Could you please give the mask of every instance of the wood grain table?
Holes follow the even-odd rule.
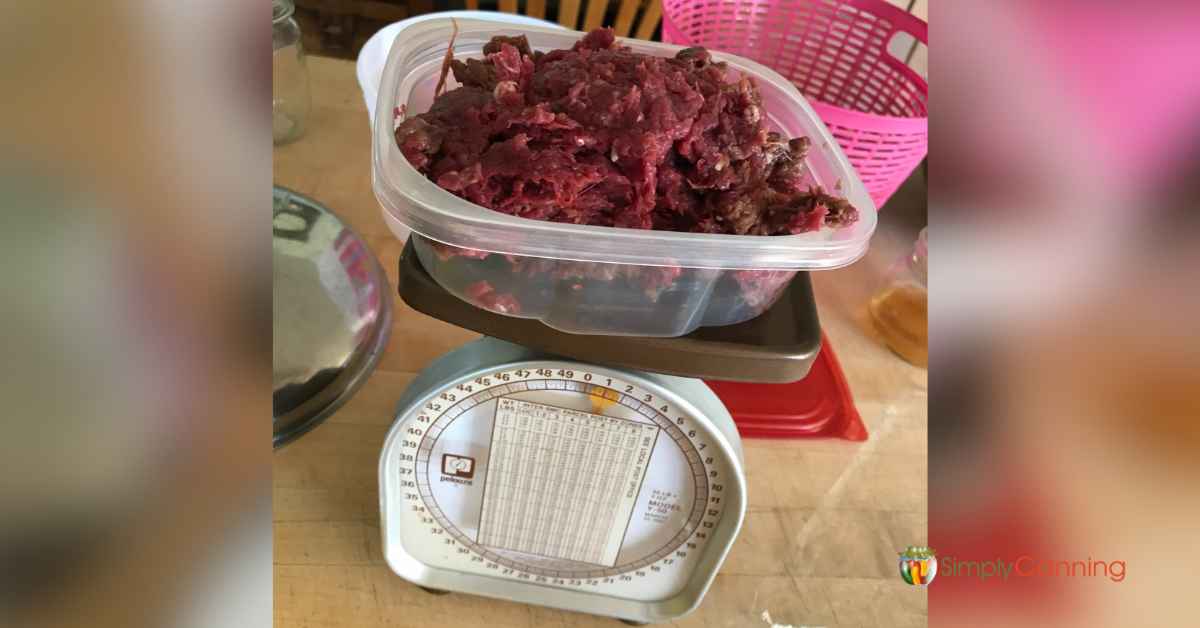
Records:
[[[675,623],[681,626],[885,626],[890,628],[927,625],[927,591],[904,584],[898,574],[897,551],[927,541],[927,380],[925,371],[906,364],[882,346],[867,324],[865,305],[885,267],[910,245],[923,222],[923,182],[910,181],[884,213],[869,256],[849,268],[812,275],[823,328],[839,357],[871,437],[861,444],[835,440],[745,440],[750,508],[745,527],[700,609]],[[274,455],[274,624],[281,627],[472,626],[531,628],[549,626],[621,626],[613,620],[458,594],[434,597],[392,574],[381,555],[376,472],[378,456],[398,398],[415,374],[433,359],[478,335],[416,313],[396,296],[394,330],[378,369],[352,400],[324,424]],[[387,230],[371,188],[369,123],[352,62],[315,57],[309,59],[314,103],[307,136],[274,150],[274,182],[309,195],[331,207],[365,238],[394,283],[402,244]]]

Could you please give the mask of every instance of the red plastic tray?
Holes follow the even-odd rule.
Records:
[[[786,438],[839,438],[855,441],[867,440],[868,433],[854,404],[852,396],[839,363],[826,336],[822,334],[821,349],[804,379],[789,384],[760,384],[711,380],[706,382],[730,411],[741,435],[745,437]]]

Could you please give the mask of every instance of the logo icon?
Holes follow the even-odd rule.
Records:
[[[475,459],[470,457],[450,454],[443,454],[442,459],[442,473],[450,476],[467,479],[473,478],[475,467]]]
[[[916,586],[928,586],[936,576],[937,570],[937,559],[933,549],[919,546],[910,546],[904,551],[899,553],[899,568],[902,579],[908,584]]]

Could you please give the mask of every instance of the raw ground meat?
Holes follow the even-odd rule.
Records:
[[[407,161],[439,186],[467,200],[499,212],[532,219],[615,227],[762,236],[794,234],[854,224],[859,214],[846,200],[805,184],[804,161],[811,141],[805,137],[786,139],[767,129],[757,85],[749,78],[736,79],[724,63],[714,61],[704,48],[688,48],[669,58],[642,55],[616,44],[611,29],[596,29],[567,50],[532,51],[525,37],[494,37],[484,48],[485,60],[446,60],[460,86],[437,96],[428,112],[401,121],[394,136]],[[609,269],[613,279],[635,282],[653,300],[674,282],[683,269],[629,266],[630,271]],[[581,279],[604,279],[605,264],[558,264],[551,272],[579,275]],[[516,273],[543,273],[538,259],[510,258]],[[487,257],[484,252],[438,246],[438,257]],[[736,275],[750,290],[757,270]]]
[[[461,86],[438,96],[429,112],[404,120],[395,131],[398,144],[411,164],[442,187],[470,201],[501,212],[534,219],[608,226],[747,235],[793,234],[854,223],[858,214],[848,202],[802,183],[809,138],[785,139],[767,130],[757,87],[750,77],[731,81],[729,69],[701,48],[685,49],[673,59],[642,55],[615,44],[611,29],[596,29],[569,50],[533,53],[524,37],[495,37],[484,47],[485,59],[451,60],[450,69]]]

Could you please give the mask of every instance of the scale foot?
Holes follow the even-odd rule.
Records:
[[[619,620],[624,624],[632,626],[644,626],[649,624],[646,622],[641,622],[632,620],[623,619]]]
[[[445,595],[450,593],[450,591],[435,589],[422,586],[418,587],[429,594],[438,595]]]

